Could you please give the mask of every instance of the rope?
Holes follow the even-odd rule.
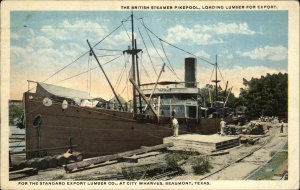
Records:
[[[211,65],[216,65],[202,58],[191,53],[187,51],[172,44],[160,38],[161,41],[173,47],[182,51],[195,57],[202,60],[203,61],[209,63]]]
[[[143,62],[142,61],[142,53],[141,55],[141,64],[142,68],[146,75],[149,81],[152,82],[151,78],[149,74],[144,66]]]
[[[128,82],[126,82],[127,90],[127,100],[131,99],[130,98],[129,91],[130,86],[128,86]],[[132,64],[131,67],[130,67],[128,72],[126,73],[128,73],[127,80],[128,81],[129,80],[129,76],[131,76]]]
[[[120,84],[122,78],[125,70],[126,70],[127,63],[129,62],[129,55],[128,58],[125,62],[124,67],[121,71],[121,73],[119,75],[115,85],[114,88],[117,90]]]
[[[89,95],[91,94],[92,83],[92,79],[91,81],[92,77],[92,71],[91,73],[92,64],[92,60],[94,59],[91,59],[90,62],[90,72],[89,70],[90,76],[90,82],[89,86],[90,84]]]
[[[90,52],[88,51],[86,52],[81,55],[76,59],[70,63],[63,67],[61,69],[57,71],[49,77],[43,81],[41,82],[44,82],[48,80],[53,77],[53,76],[57,74],[63,70],[77,61],[82,57],[88,53]],[[123,25],[120,25],[116,28],[110,33],[97,43],[92,47],[94,47],[101,43],[103,41],[108,37],[122,26]],[[31,90],[34,88],[30,89]]]
[[[124,92],[126,88],[129,89],[127,88],[128,86],[128,82],[126,82],[124,87],[120,94],[124,94],[122,93]],[[129,75],[130,77],[129,72],[127,72],[127,76],[126,81],[130,80],[129,79]],[[128,90],[127,91],[127,99],[128,97]],[[128,60],[129,60],[129,59],[128,58]]]
[[[147,30],[146,31],[146,32],[148,36],[148,38],[149,38],[152,45],[156,52],[159,56],[163,63],[165,63],[165,62],[162,57],[159,53],[152,40],[152,39],[149,34]],[[145,26],[144,23],[143,25]],[[143,20],[142,21],[143,23]]]
[[[52,83],[53,84],[65,81],[81,75],[87,72],[88,72],[88,70],[83,72],[82,72],[67,78],[61,80],[56,82]],[[109,61],[102,64],[102,66],[103,66],[121,57],[122,55],[119,56]],[[97,66],[93,68],[90,70],[94,70],[99,67]]]
[[[53,77],[53,76],[57,74],[69,66],[77,61],[82,57],[88,53],[90,52],[88,51],[86,52],[70,63],[63,67],[59,70],[57,71],[49,77],[46,79],[41,82],[44,82],[48,80]]]
[[[222,74],[220,69],[218,65],[217,67],[218,69],[222,79],[224,86],[226,86],[225,81]]]
[[[120,25],[107,35],[101,40],[92,47],[93,49],[95,47],[103,41],[117,30],[122,26],[122,24]]]
[[[131,39],[125,26],[123,22],[124,21],[121,22],[124,29],[129,39],[130,41]]]
[[[115,50],[109,49],[105,49],[99,48],[101,49],[97,48],[92,49],[94,50],[98,50],[109,51],[116,51],[123,52],[123,50]]]
[[[170,43],[162,39],[158,36],[145,25],[143,20],[141,17],[140,20],[142,20],[142,24],[145,28],[147,32],[148,31],[150,32],[157,38],[161,41],[169,45],[182,51],[195,57],[202,60],[203,61],[208,63],[212,65],[216,65],[212,63],[207,60],[204,59],[189,52]]]
[[[157,72],[155,68],[152,60],[147,47],[143,37],[139,28],[138,26],[138,30],[143,42],[144,46],[145,46],[146,50],[148,56],[153,69],[156,75],[157,76],[158,76]]]
[[[173,74],[177,77],[178,80],[179,78],[179,82],[181,80],[176,73],[173,67],[172,66],[171,62],[169,61],[171,60],[169,60],[163,45],[160,39],[160,43],[162,47],[164,53],[168,63],[169,63],[170,66],[172,70],[170,71],[174,73]]]
[[[90,59],[91,59],[89,55],[88,60],[88,68],[87,72],[88,70],[87,75],[87,80],[86,87],[88,93],[89,86],[88,83],[89,85],[89,78],[90,64]]]
[[[100,55],[96,57],[108,57],[120,55],[124,55],[122,54],[112,54],[108,55]]]
[[[208,83],[212,82],[211,81],[214,70],[214,67],[213,69]]]

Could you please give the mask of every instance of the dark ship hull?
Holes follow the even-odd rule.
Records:
[[[26,155],[27,159],[39,156],[38,154],[49,155],[61,154],[64,150],[59,149],[49,150],[54,147],[64,147],[68,146],[71,139],[73,145],[78,145],[74,150],[82,153],[84,157],[88,157],[111,154],[139,148],[142,146],[151,146],[163,143],[163,138],[174,134],[170,122],[170,117],[159,117],[159,123],[155,116],[138,114],[134,114],[130,112],[98,108],[90,108],[69,105],[68,108],[63,110],[61,102],[54,103],[48,107],[43,104],[43,97],[39,97],[36,93],[24,93],[26,138]],[[211,134],[219,131],[220,118],[204,118],[200,119],[190,118],[178,118],[180,125],[180,134],[187,133],[192,133]],[[40,114],[42,122],[39,129],[34,127],[34,119]],[[228,117],[224,119],[228,122],[232,122],[232,118]],[[40,152],[35,150],[41,150]]]

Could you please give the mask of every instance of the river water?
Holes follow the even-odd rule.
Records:
[[[8,149],[13,152],[18,151],[22,151],[24,148],[25,150],[25,142],[24,140],[19,140],[16,142],[11,142],[10,141],[9,146],[12,148]],[[20,129],[15,126],[9,126],[9,136],[11,137],[12,134],[24,134],[24,138],[25,136],[25,129]],[[24,146],[24,147],[12,147],[10,146]]]

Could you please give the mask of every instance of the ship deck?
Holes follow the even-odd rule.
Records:
[[[195,151],[202,153],[207,153],[232,147],[237,146],[240,144],[239,137],[233,137],[223,136],[216,134],[211,135],[189,134],[183,134],[185,135],[180,135],[177,137],[165,137],[163,140],[164,143],[168,143],[173,142],[174,146],[170,149],[174,150]]]

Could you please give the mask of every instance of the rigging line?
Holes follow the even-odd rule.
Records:
[[[164,64],[165,62],[162,57],[159,53],[152,40],[152,39],[149,34],[147,30],[145,30],[147,34],[149,39],[150,39],[150,41],[156,52],[158,54],[161,59]],[[141,19],[143,23],[143,19],[141,17]],[[142,25],[145,27],[146,27],[144,24]]]
[[[153,62],[149,53],[148,49],[144,40],[144,37],[143,37],[139,28],[138,26],[138,30],[140,35],[142,39],[142,41],[144,45],[148,56],[151,63],[153,69],[156,75],[157,77],[158,75]]]
[[[127,56],[127,60],[125,60],[125,64],[123,70],[121,74],[121,77],[120,77],[118,82],[117,85],[116,89],[118,89],[121,82],[124,74],[126,70],[127,66],[127,65],[129,62],[129,60],[130,56]]]
[[[117,30],[123,25],[121,23],[120,25],[107,35],[101,40],[95,44],[92,48],[94,48],[95,47],[103,41]]]
[[[94,50],[98,50],[109,51],[116,51],[123,52],[123,50],[118,50],[108,49],[98,48],[94,48]]]
[[[224,85],[226,86],[225,81],[222,74],[220,69],[218,65],[217,67],[220,74]]]
[[[114,87],[116,90],[116,92],[118,88],[121,81],[121,79],[123,75],[124,71],[126,67],[124,67],[121,71],[118,77]]]
[[[82,72],[67,78],[61,80],[56,82],[52,83],[53,84],[65,81],[81,75],[88,72],[88,70],[83,72]],[[120,56],[109,61],[102,64],[102,66],[103,66],[121,57],[123,55],[120,55]],[[93,68],[90,70],[94,70],[99,67],[97,66]]]
[[[158,36],[151,30],[146,26],[142,18],[139,18],[142,20],[142,24],[145,28],[147,30],[151,33],[157,38],[163,42],[167,43],[168,44],[175,48],[176,48],[184,52],[200,59],[203,61],[204,61],[212,65],[216,65],[204,59],[189,52],[170,43],[162,39]]]
[[[89,78],[89,74],[90,66],[90,55],[88,58],[88,68],[87,72],[88,70],[87,75],[86,87],[87,93],[88,91],[89,86],[88,88],[88,86],[89,82],[88,84],[89,80],[88,82]]]
[[[90,76],[90,82],[89,86],[90,84],[89,95],[91,94],[91,90],[92,86],[91,88],[92,82],[92,74],[91,70],[92,66],[92,60],[94,59],[91,59],[90,64],[90,72],[89,70]]]
[[[142,55],[144,54],[141,54],[141,64],[144,71],[149,81],[152,82],[151,78],[148,72],[145,68],[143,62],[143,58],[142,60],[143,56]]]
[[[96,57],[109,57],[113,56],[124,55],[122,54],[111,54],[107,55],[100,55]]]
[[[123,27],[129,39],[130,41],[131,39],[125,26],[122,20],[121,22]]]
[[[131,76],[132,65],[131,65],[128,72],[127,71],[128,75],[127,80],[126,79],[127,93],[127,98],[128,102],[130,98],[129,91],[130,86],[129,88],[128,86],[129,80],[129,76]]]
[[[122,78],[125,70],[126,70],[127,63],[129,62],[129,57],[131,56],[128,56],[128,58],[125,62],[124,67],[121,72],[118,78],[114,87],[116,90],[117,90],[120,84]]]
[[[88,51],[86,52],[81,55],[76,59],[70,63],[59,70],[57,71],[49,77],[42,82],[44,82],[48,80],[53,77],[53,76],[57,74],[72,64],[88,53],[91,51]],[[110,33],[97,43],[93,46],[93,48],[99,44],[103,41],[109,36],[121,27],[123,25],[120,25],[116,28]]]
[[[163,45],[160,39],[160,43],[162,47],[164,53],[168,63],[169,63],[170,66],[173,71],[173,73],[177,78],[179,81],[181,80],[178,76],[173,67],[172,66],[172,65],[167,55]]]
[[[161,41],[173,47],[182,51],[195,57],[201,60],[210,64],[211,65],[215,65],[215,64],[208,61],[198,56],[196,56],[196,55],[191,53],[187,51],[172,44],[160,38]]]
[[[213,70],[212,70],[210,78],[208,83],[210,83],[212,78],[212,76],[214,72],[215,67],[214,69],[213,67]]]
[[[124,94],[123,93],[128,86],[128,82],[126,82],[124,87],[120,94]],[[126,81],[130,80],[129,79],[129,75],[130,77],[129,73],[128,71]],[[128,89],[127,92],[128,94]]]
[[[86,52],[85,53],[81,55],[73,61],[67,65],[66,65],[59,70],[57,71],[49,77],[46,79],[41,82],[44,82],[48,80],[53,77],[53,76],[57,74],[69,66],[77,61],[91,51],[88,51]]]
[[[175,75],[172,70],[169,66],[169,65],[166,64],[166,67]]]

